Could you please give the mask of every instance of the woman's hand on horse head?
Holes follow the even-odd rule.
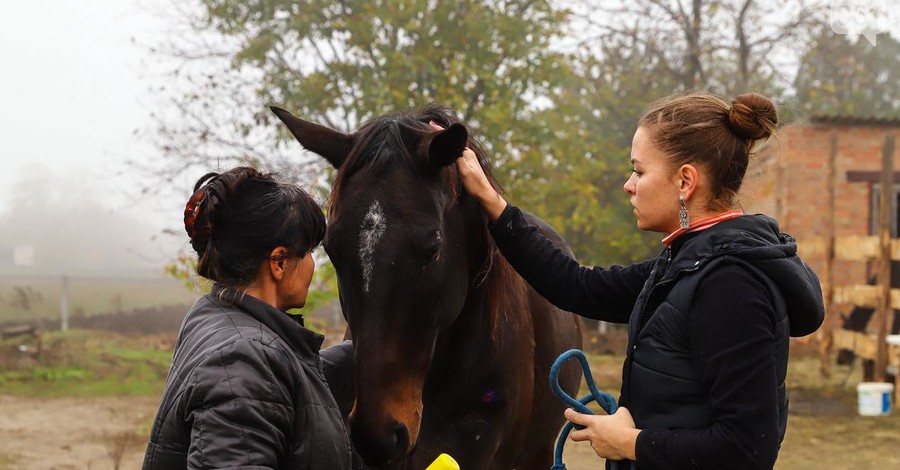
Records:
[[[493,187],[490,183],[480,164],[476,155],[471,149],[465,148],[462,154],[456,161],[457,167],[463,186],[468,193],[478,200],[492,221],[496,220],[501,214],[506,207],[507,203]]]
[[[613,460],[636,460],[635,450],[637,437],[640,431],[636,427],[632,416],[626,408],[620,406],[614,415],[595,415],[581,414],[570,408],[566,410],[564,414],[565,418],[574,424],[585,426],[582,430],[573,429],[569,437],[574,441],[589,441],[596,454],[601,457]]]

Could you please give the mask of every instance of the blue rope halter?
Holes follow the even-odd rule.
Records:
[[[595,400],[607,414],[614,414],[618,407],[616,400],[609,394],[601,392],[597,389],[592,376],[587,358],[581,350],[573,349],[561,354],[551,366],[549,380],[552,391],[563,401],[577,411],[584,414],[595,414],[585,404]],[[561,367],[565,362],[573,357],[578,359],[591,394],[576,400],[565,392],[560,386],[558,377]],[[554,464],[550,470],[566,470],[566,466],[562,461],[563,448],[569,434],[573,428],[581,429],[585,427],[568,422],[563,427],[556,444]]]

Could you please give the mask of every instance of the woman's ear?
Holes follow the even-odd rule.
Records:
[[[285,260],[287,253],[287,249],[281,245],[271,251],[268,262],[270,272],[274,281],[280,281],[283,279],[285,272]]]
[[[679,180],[679,192],[689,199],[697,188],[699,182],[700,174],[696,166],[689,164],[683,164],[678,170],[677,177]]]

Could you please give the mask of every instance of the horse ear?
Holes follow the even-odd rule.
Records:
[[[427,153],[428,160],[437,167],[441,167],[449,165],[453,163],[461,156],[463,151],[467,145],[468,137],[468,132],[465,126],[460,123],[454,123],[446,129],[434,134],[428,144]]]
[[[354,134],[346,134],[315,123],[304,120],[296,117],[289,112],[276,106],[270,106],[270,108],[288,128],[297,140],[304,148],[321,156],[336,168],[340,168],[353,146],[355,138]]]

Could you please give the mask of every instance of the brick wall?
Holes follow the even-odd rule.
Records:
[[[781,130],[781,142],[771,142],[760,148],[755,156],[751,158],[741,200],[743,207],[749,212],[761,212],[774,216],[780,223],[783,231],[797,238],[800,253],[818,273],[824,268],[824,257],[815,246],[814,239],[826,236],[828,232],[826,171],[831,147],[831,135],[837,135],[837,154],[835,164],[835,195],[834,214],[835,236],[869,235],[872,185],[864,182],[847,182],[847,171],[880,171],[885,136],[891,133],[900,136],[900,126],[870,125],[849,125],[838,123],[800,123],[787,126]],[[868,273],[866,263],[835,260],[832,272],[835,285],[846,285],[864,283]],[[895,171],[900,171],[900,151],[895,151]],[[804,252],[804,239],[809,248]]]

